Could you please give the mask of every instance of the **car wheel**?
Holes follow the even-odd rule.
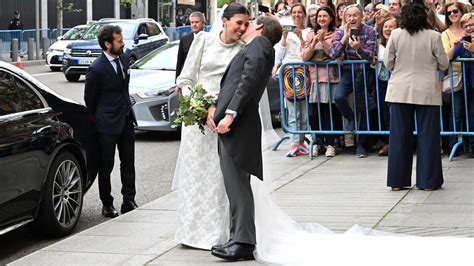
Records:
[[[51,71],[56,72],[60,71],[61,69],[61,67],[50,67]]]
[[[134,63],[137,59],[135,56],[130,56],[129,61],[129,65],[133,65]]]
[[[82,210],[84,193],[83,184],[83,174],[76,158],[70,152],[61,152],[54,160],[48,173],[44,187],[43,196],[41,203],[40,208],[36,222],[37,227],[45,234],[59,237],[70,234],[78,222]]]
[[[71,82],[77,82],[79,80],[80,76],[79,74],[65,74],[66,79]]]

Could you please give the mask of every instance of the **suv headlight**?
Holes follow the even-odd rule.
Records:
[[[70,55],[72,51],[71,49],[66,48],[64,51],[64,55]]]
[[[175,87],[173,87],[166,89],[155,90],[144,92],[140,92],[136,94],[141,98],[144,99],[155,97],[166,97],[170,95],[175,92]]]

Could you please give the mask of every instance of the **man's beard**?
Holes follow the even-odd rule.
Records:
[[[119,47],[119,48],[112,47],[112,49],[110,51],[111,54],[114,55],[118,56],[123,53],[123,47]]]

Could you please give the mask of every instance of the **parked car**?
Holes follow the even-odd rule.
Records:
[[[138,123],[137,129],[141,130],[160,131],[176,131],[178,128],[172,127],[174,119],[173,112],[178,107],[178,99],[175,93],[175,77],[176,65],[179,41],[175,41],[165,45],[149,54],[131,66],[129,91],[134,113]],[[271,78],[267,87],[272,118],[274,122],[278,122],[280,110],[279,85],[277,79]]]
[[[116,25],[121,27],[125,45],[124,52],[129,58],[131,64],[145,55],[169,42],[169,38],[164,32],[161,26],[154,19],[138,19],[134,20],[128,19],[101,19],[90,27],[83,35],[80,40],[74,42],[68,45],[64,52],[63,63],[63,71],[68,81],[78,81],[81,75],[85,75],[92,62],[101,55],[102,51],[97,39],[98,32],[104,25]]]
[[[68,31],[62,36],[58,37],[57,41],[51,45],[46,54],[46,65],[53,71],[59,71],[61,70],[64,51],[69,44],[74,41],[80,39],[83,34],[90,26],[86,25],[79,25],[72,28]]]
[[[5,62],[0,62],[0,235],[32,222],[35,229],[52,236],[63,236],[72,232],[80,217],[83,204],[83,196],[93,182],[97,172],[97,159],[96,143],[91,142],[96,139],[93,123],[84,106],[58,95],[25,72]]]

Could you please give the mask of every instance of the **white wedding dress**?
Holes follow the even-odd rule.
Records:
[[[473,265],[474,259],[471,251],[474,246],[474,238],[439,237],[421,237],[392,234],[366,228],[355,225],[343,234],[336,234],[325,227],[316,223],[307,224],[304,228],[293,220],[277,206],[273,198],[272,179],[267,153],[272,151],[268,148],[280,138],[272,128],[267,94],[265,91],[260,102],[260,116],[262,120],[262,144],[264,168],[264,182],[252,177],[252,185],[255,207],[256,244],[255,257],[259,262],[283,265],[371,265],[375,266],[384,265]],[[229,231],[229,206],[219,162],[217,147],[217,135],[206,129],[206,134],[202,135],[196,126],[182,127],[182,138],[172,187],[178,190],[178,228],[174,237],[180,243],[203,249],[210,249],[212,245],[227,242]],[[190,86],[200,84],[212,94],[218,94],[220,80],[229,61],[244,45],[239,42],[229,46],[221,43],[216,29],[207,34],[199,34],[195,38],[182,73],[177,82],[185,94]]]
[[[172,189],[178,189],[178,221],[175,239],[182,244],[203,249],[210,249],[213,245],[227,242],[229,235],[229,206],[219,162],[217,147],[217,135],[206,127],[204,136],[197,126],[182,126],[181,143],[176,166]],[[220,81],[229,62],[240,49],[245,45],[239,41],[232,44],[224,44],[220,39],[218,33],[199,32],[195,37],[188,54],[183,70],[177,80],[177,84],[182,90],[182,94],[188,94],[190,88],[200,84],[212,95],[217,95],[220,89]]]

